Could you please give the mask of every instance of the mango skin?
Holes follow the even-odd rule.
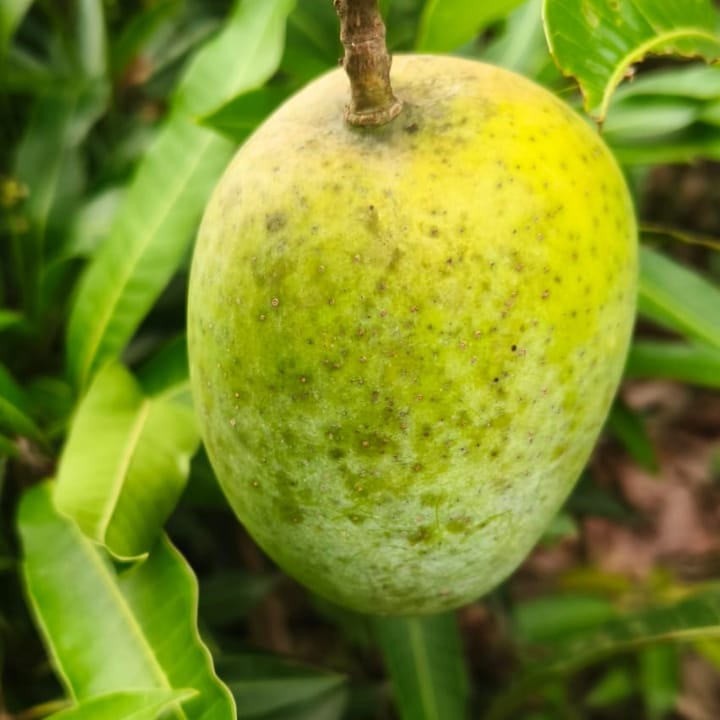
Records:
[[[200,229],[191,272],[188,324],[192,387],[207,450],[225,494],[252,537],[283,569],[322,596],[356,610],[379,614],[420,614],[450,609],[478,597],[507,577],[525,557],[566,497],[591,453],[620,379],[634,319],[637,269],[636,225],[628,191],[616,163],[594,129],[544,89],[508,71],[455,57],[397,56],[392,67],[393,88],[406,104],[398,119],[379,129],[353,130],[342,121],[349,85],[341,69],[317,79],[273,114],[240,149],[213,194]]]

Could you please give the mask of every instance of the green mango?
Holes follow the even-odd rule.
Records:
[[[191,271],[188,324],[192,387],[206,447],[222,487],[239,518],[260,545],[283,569],[320,595],[356,610],[380,614],[415,614],[445,610],[477,598],[507,577],[526,556],[567,496],[592,451],[620,380],[636,311],[637,231],[631,200],[621,172],[596,130],[548,91],[506,70],[460,58],[411,55],[395,57],[391,80],[405,107],[396,119],[379,128],[352,128],[343,119],[349,84],[341,68],[319,78],[280,107],[239,150],[210,199],[200,230]]]

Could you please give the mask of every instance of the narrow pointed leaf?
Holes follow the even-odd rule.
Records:
[[[122,718],[122,720],[156,720],[161,713],[192,695],[192,691],[172,690],[144,690],[129,692],[116,692],[98,696],[84,702],[74,707],[53,714],[47,720],[96,720],[104,718]]]
[[[59,464],[56,500],[58,509],[76,521],[89,538],[104,544],[118,558],[134,558],[148,551],[176,503],[187,479],[189,463],[199,444],[199,435],[191,408],[163,398],[147,398],[132,375],[121,364],[111,363],[98,374],[78,408]]]
[[[623,614],[598,599],[595,604],[589,603],[595,617],[588,615],[574,627],[565,622],[561,633],[548,632],[542,628],[542,641],[525,646],[525,664],[515,675],[515,679],[509,688],[498,696],[487,712],[487,720],[513,720],[518,717],[518,707],[533,693],[533,689],[540,687],[552,677],[565,677],[582,668],[611,656],[664,642],[686,642],[720,637],[720,586],[714,584],[673,602],[657,603],[649,608]],[[546,597],[536,601],[549,605],[554,598]],[[572,603],[564,602],[566,608],[572,607]]]
[[[522,0],[487,0],[483,2],[467,2],[467,0],[427,0],[422,12],[416,45],[417,51],[444,52],[453,50],[473,39],[490,23],[502,18],[514,8],[521,4]]]
[[[467,717],[467,676],[455,614],[440,614],[432,616],[405,618],[379,618],[375,620],[375,633],[392,682],[393,692],[401,718],[409,720],[459,720]]]
[[[184,334],[173,339],[164,346],[138,370],[138,379],[145,393],[156,398],[161,398],[188,405],[192,405],[189,383],[189,369],[186,338]]]
[[[201,119],[202,124],[224,135],[236,143],[240,144],[254,131],[257,126],[289,96],[291,91],[290,87],[281,86],[277,87],[263,87],[241,95],[231,100]]]
[[[71,698],[78,703],[109,693],[145,690],[194,690],[199,695],[173,707],[167,717],[171,720],[235,720],[234,705],[230,694],[215,675],[210,655],[199,637],[197,627],[197,584],[191,570],[166,538],[161,539],[145,561],[120,571],[116,569],[105,552],[81,533],[75,524],[59,515],[53,507],[52,484],[42,484],[26,492],[20,503],[19,528],[23,551],[23,574],[28,600],[56,671]]]
[[[660,253],[643,245],[640,256],[640,277],[638,310],[641,315],[667,328],[720,349],[720,313],[711,310],[720,307],[720,289],[698,274]]]
[[[709,61],[720,57],[720,38],[717,33],[717,12],[710,0],[621,0],[610,2],[606,0],[544,0],[544,23],[548,43],[557,63],[565,74],[574,76],[578,81],[584,96],[586,109],[601,121],[606,115],[611,95],[632,65],[640,61],[649,53],[702,57]]]
[[[0,430],[7,434],[25,436],[35,439],[40,439],[42,435],[30,414],[29,402],[24,391],[4,367],[0,364]]]
[[[233,152],[233,144],[197,124],[195,120],[240,92],[261,85],[279,64],[283,43],[285,19],[293,0],[246,0],[237,4],[237,8],[221,33],[206,43],[191,62],[173,98],[171,115],[144,159],[117,213],[109,236],[91,264],[80,285],[69,322],[67,341],[69,371],[78,385],[85,386],[96,369],[106,360],[119,354],[179,264],[185,253],[207,197]]]
[[[329,718],[339,720],[346,701],[346,680],[344,676],[291,662],[275,656],[248,653],[243,655],[235,655],[225,659],[222,666],[223,676],[235,698],[239,717],[245,720],[258,720],[307,717],[312,719]]]
[[[2,62],[5,50],[17,27],[32,4],[33,0],[4,0],[0,5],[0,62]]]
[[[67,226],[67,218],[71,216],[82,193],[85,172],[82,160],[81,146],[99,116],[106,108],[110,93],[105,76],[105,55],[106,31],[102,0],[75,0],[75,26],[62,62],[72,68],[71,78],[57,83],[38,94],[23,138],[18,148],[15,165],[15,175],[28,187],[29,197],[24,207],[31,227],[26,240],[23,244],[21,265],[18,269],[28,309],[38,316],[45,314],[39,304],[42,297],[43,274],[45,261],[60,245]],[[55,298],[48,298],[49,303],[55,302]]]
[[[674,342],[637,341],[631,347],[628,358],[625,373],[627,377],[642,378],[662,378],[704,387],[720,389],[720,349],[710,347]]]

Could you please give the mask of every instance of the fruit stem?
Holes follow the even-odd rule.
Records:
[[[378,8],[377,0],[334,0],[334,6],[340,21],[340,36],[345,52],[342,64],[349,78],[351,87],[351,101],[345,111],[345,119],[351,125],[364,127],[384,125],[398,115],[402,108],[402,102],[394,95],[390,81],[391,57],[387,50],[385,39],[385,26]]]

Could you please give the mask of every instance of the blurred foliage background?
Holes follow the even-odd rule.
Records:
[[[312,596],[271,565],[233,517],[217,486],[193,423],[184,347],[185,292],[193,235],[206,198],[237,145],[288,95],[338,62],[341,52],[332,2],[316,0],[4,0],[0,1],[0,655],[0,718],[263,718],[267,719],[506,718],[553,720],[620,718],[714,720],[720,716],[720,120],[720,66],[702,61],[718,58],[718,13],[709,1],[547,0],[544,13],[556,58],[550,55],[539,0],[381,0],[391,51],[453,52],[502,65],[531,77],[597,118],[630,183],[639,216],[643,244],[638,323],[622,389],[595,454],[562,512],[518,573],[491,594],[451,615],[389,620],[355,615]],[[562,39],[581,27],[588,47],[564,48]],[[661,53],[640,63],[637,49],[650,38]]]

